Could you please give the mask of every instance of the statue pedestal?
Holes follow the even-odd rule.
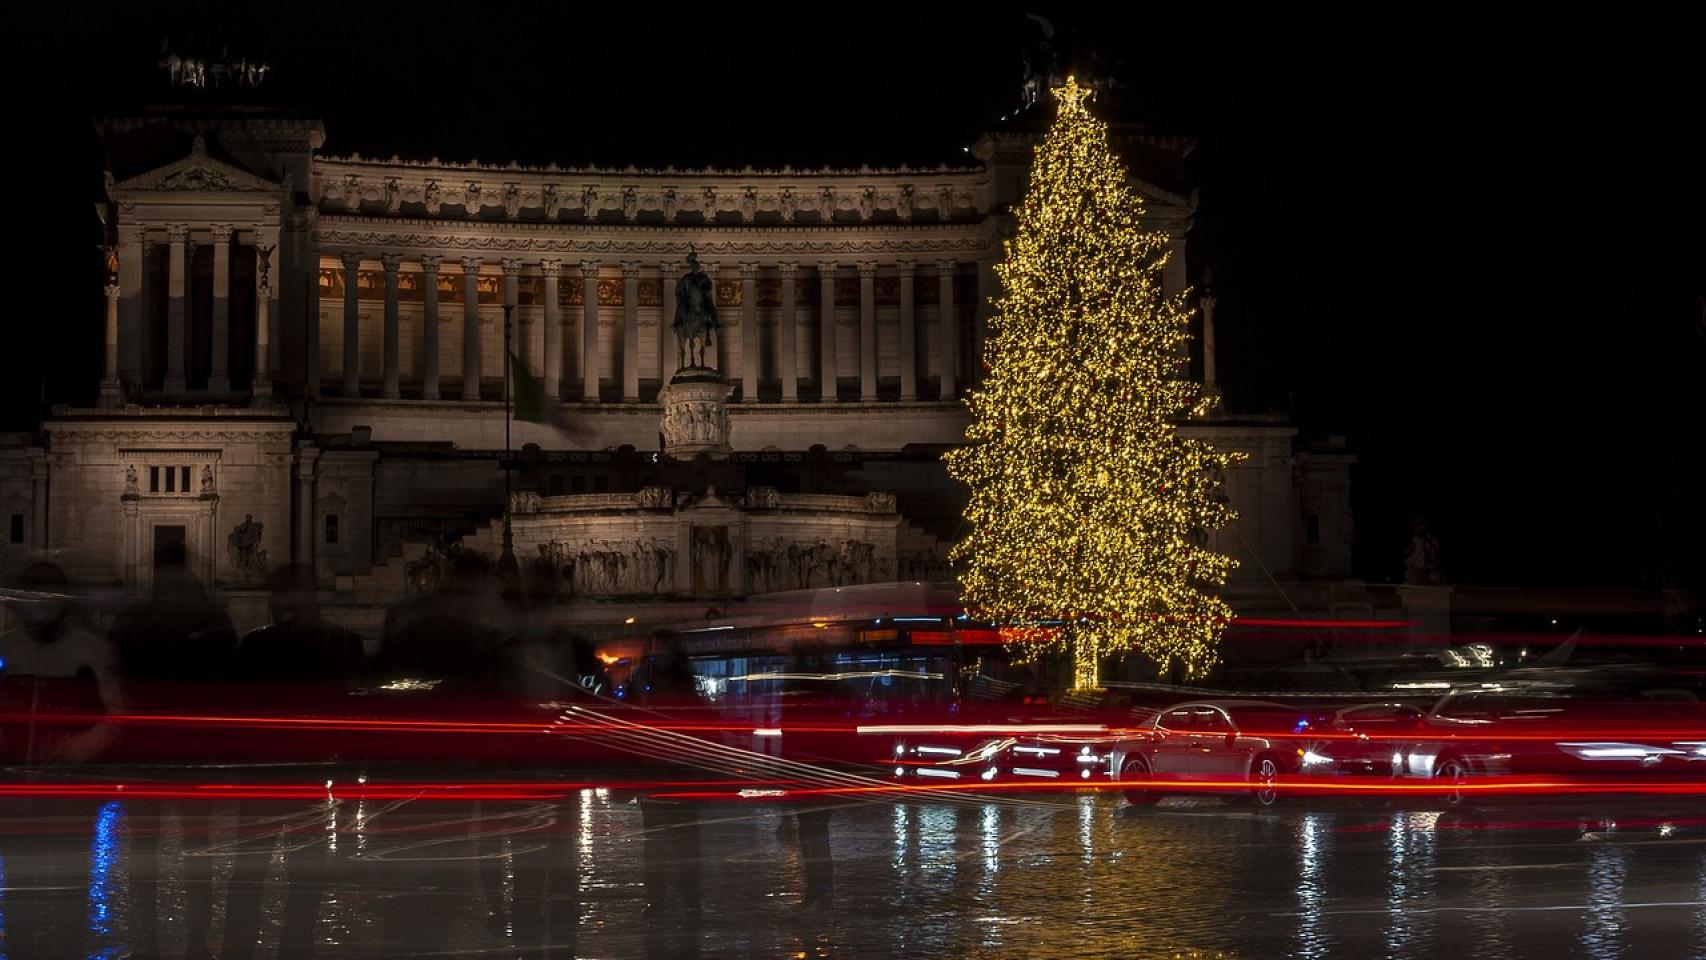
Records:
[[[714,459],[726,459],[731,453],[726,402],[735,388],[716,371],[700,367],[681,368],[657,396],[663,411],[661,422],[665,454],[673,459],[689,461],[700,454]]]

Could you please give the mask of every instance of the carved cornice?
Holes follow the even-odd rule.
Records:
[[[797,169],[789,165],[778,168],[678,168],[671,166],[659,168],[629,166],[622,168],[608,167],[543,165],[461,163],[433,158],[425,161],[405,160],[395,156],[385,160],[352,155],[317,157],[317,163],[375,170],[432,170],[465,174],[471,172],[511,175],[509,179],[515,179],[514,174],[560,174],[565,176],[623,178],[631,179],[656,177],[781,178],[821,176],[850,177],[894,177],[979,174],[981,167],[940,165],[922,167],[900,166],[875,168],[865,165],[854,168],[821,167]]]
[[[514,253],[577,259],[597,254],[601,260],[681,261],[691,249],[700,253],[708,273],[715,269],[718,257],[736,261],[758,257],[816,258],[828,255],[857,259],[917,258],[962,253],[968,261],[986,253],[991,242],[973,232],[963,231],[883,237],[824,236],[786,238],[757,231],[752,236],[709,241],[689,236],[636,235],[629,238],[580,239],[562,235],[502,235],[470,236],[447,233],[358,231],[322,228],[314,240],[330,257],[338,247],[386,248],[415,251]]]
[[[692,243],[758,241],[777,244],[828,237],[878,237],[890,239],[973,235],[995,237],[995,230],[985,221],[966,221],[946,223],[842,223],[804,224],[786,228],[772,224],[721,224],[601,223],[477,220],[406,217],[387,218],[325,212],[318,217],[316,235],[352,234],[381,237],[447,236],[477,240],[488,238],[544,239],[586,243],[613,240],[678,240]]]
[[[279,441],[288,444],[295,429],[294,424],[287,424],[272,430],[248,429],[169,429],[138,427],[115,427],[108,424],[89,426],[78,424],[54,423],[49,426],[51,432],[67,441],[158,444],[173,443],[204,443]]]
[[[586,223],[600,220],[606,213],[631,223],[646,213],[673,222],[688,214],[705,223],[733,218],[750,224],[766,214],[783,223],[793,223],[800,212],[814,214],[820,222],[832,221],[837,213],[856,214],[860,221],[870,221],[878,212],[890,212],[896,221],[911,221],[917,209],[931,210],[938,219],[989,213],[993,200],[992,180],[982,167],[872,170],[674,170],[529,168],[365,160],[358,158],[318,158],[314,162],[321,191],[315,202],[325,210],[398,214],[404,204],[418,204],[434,217],[445,215],[445,206],[460,207],[460,218],[479,217],[500,206],[503,218],[554,221],[566,210]]]

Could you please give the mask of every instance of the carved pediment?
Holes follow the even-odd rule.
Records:
[[[175,162],[117,183],[113,189],[113,193],[148,192],[246,192],[278,194],[282,186],[207,155],[201,139],[197,138],[191,154]]]

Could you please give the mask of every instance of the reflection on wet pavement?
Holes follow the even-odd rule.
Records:
[[[1433,956],[1634,958],[1706,955],[1706,830],[1697,824],[1583,829],[1513,814],[1345,808],[1268,810],[1211,800],[1134,810],[1105,795],[902,804],[846,803],[820,808],[722,805],[660,809],[650,818],[621,792],[587,790],[568,803],[451,804],[408,801],[279,805],[106,803],[70,809],[8,810],[0,867],[0,925],[7,958],[65,955],[64,924],[79,924],[83,957],[121,958],[151,935],[164,956],[182,956],[196,938],[219,956],[292,957],[309,940],[327,957],[439,954],[628,957],[916,956],[1245,957]],[[825,867],[810,844],[827,818],[831,869],[813,882],[834,888],[828,900],[804,907],[808,872]],[[700,848],[690,861],[684,839],[697,832]],[[208,934],[191,933],[210,914]]]

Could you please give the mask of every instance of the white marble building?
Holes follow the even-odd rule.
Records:
[[[39,435],[0,438],[0,510],[9,524],[3,565],[49,555],[79,579],[145,591],[162,543],[182,541],[194,572],[222,591],[255,578],[229,540],[245,517],[259,523],[266,561],[314,564],[332,601],[375,607],[394,598],[430,543],[457,538],[490,549],[503,505],[503,308],[514,306],[513,350],[557,404],[548,424],[513,423],[518,488],[536,498],[517,530],[524,562],[543,543],[610,539],[623,524],[678,547],[662,606],[708,592],[727,598],[771,587],[784,560],[731,556],[726,580],[709,592],[688,573],[691,530],[683,516],[722,489],[736,555],[758,541],[788,556],[783,538],[869,544],[858,576],[941,575],[928,559],[956,534],[959,497],[937,460],[964,432],[963,391],[976,382],[1000,246],[1024,182],[1033,132],[1006,128],[978,138],[965,165],[915,169],[727,170],[544,168],[326,156],[318,120],[271,110],[185,107],[98,120],[109,163],[105,209],[116,247],[107,295],[105,368],[96,408],[58,408]],[[1244,559],[1239,589],[1254,597],[1279,585],[1344,579],[1350,569],[1349,455],[1302,451],[1283,419],[1223,416],[1187,426],[1251,457],[1227,479],[1240,520],[1221,534],[1222,546]],[[674,282],[691,250],[713,275],[724,327],[714,362],[734,388],[727,409],[731,459],[697,467],[660,462],[658,391],[675,369]],[[1166,287],[1182,290],[1195,200],[1146,167],[1176,168],[1189,143],[1126,131],[1121,138],[1154,227],[1173,240]],[[653,487],[677,498],[635,521],[621,505],[579,498],[637,497]],[[1211,301],[1198,375],[1215,381]],[[875,493],[887,512],[859,506]]]

